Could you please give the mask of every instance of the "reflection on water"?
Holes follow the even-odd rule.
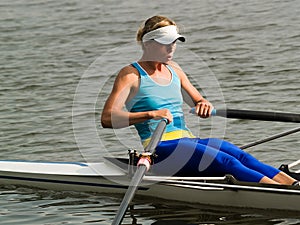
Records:
[[[115,216],[122,198],[120,195],[107,195],[91,193],[63,192],[44,190],[32,189],[24,187],[6,186],[0,187],[1,220],[6,221],[6,224],[86,224],[110,224]],[[152,198],[136,197],[133,203],[127,212],[122,224],[182,225],[186,225],[239,224],[244,225],[257,224],[261,225],[280,224],[287,224],[291,225],[300,223],[300,216],[294,213],[275,211],[215,207],[204,205],[183,203]]]

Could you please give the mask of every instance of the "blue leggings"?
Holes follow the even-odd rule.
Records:
[[[272,178],[280,172],[279,170],[271,166],[265,164],[259,161],[255,158],[234,145],[226,141],[214,138],[203,139],[195,138],[183,138],[175,140],[162,141],[156,149],[156,153],[157,157],[154,160],[153,172],[158,174],[165,175],[188,176],[223,176],[226,174],[230,174],[240,181],[258,182],[265,176]]]

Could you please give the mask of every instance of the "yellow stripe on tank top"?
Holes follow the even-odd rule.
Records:
[[[182,130],[175,130],[177,131],[173,131],[165,133],[164,133],[161,139],[161,141],[164,141],[178,139],[187,137],[190,138],[195,138],[195,136],[190,132],[192,131]],[[146,147],[149,143],[151,139],[152,138],[150,138],[146,139],[143,143],[143,146]]]

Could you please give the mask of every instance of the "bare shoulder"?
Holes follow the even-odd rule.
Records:
[[[139,74],[137,70],[131,65],[127,65],[120,70],[115,80],[114,86],[117,87],[123,88],[125,86],[132,88],[137,87],[139,82]]]
[[[125,79],[134,79],[134,80],[139,78],[139,74],[136,68],[135,68],[131,65],[126,65],[128,66],[123,67],[118,74],[118,78]]]

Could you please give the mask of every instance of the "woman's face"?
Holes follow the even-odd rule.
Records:
[[[167,45],[161,44],[153,40],[145,43],[144,44],[144,57],[142,57],[148,61],[154,61],[164,63],[166,63],[172,60],[176,49],[176,41],[175,41],[172,43]]]

